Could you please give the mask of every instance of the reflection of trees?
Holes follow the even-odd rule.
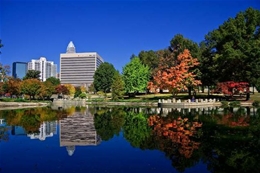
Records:
[[[122,108],[112,108],[114,109],[108,108],[103,108],[101,112],[101,110],[98,111],[98,114],[95,114],[94,119],[94,123],[97,133],[101,138],[101,139],[105,141],[110,139],[115,135],[119,135],[119,134],[124,123],[125,113]]]
[[[204,124],[203,127],[203,137],[201,140],[201,156],[204,161],[208,163],[208,169],[212,172],[236,172],[240,173],[255,172],[259,172],[260,168],[259,162],[260,158],[260,154],[259,150],[260,146],[260,134],[259,115],[249,117],[248,113],[241,108],[236,111],[232,110],[224,110],[224,115],[214,115],[206,117],[203,117]],[[246,121],[241,122],[241,117],[244,117]]]
[[[8,141],[9,140],[9,136],[8,132],[9,128],[5,126],[0,126],[0,142],[3,141]]]
[[[140,112],[141,113],[135,113],[132,111],[131,111],[127,114],[126,118],[125,123],[123,127],[124,137],[129,141],[132,146],[136,147],[140,147],[140,146],[151,134],[151,130],[147,123],[147,118],[146,118],[144,113]]]
[[[215,118],[218,124],[223,124],[227,126],[234,127],[236,127],[241,126],[241,127],[245,126],[249,126],[250,116],[251,115],[247,115],[247,111],[243,108],[242,107],[238,108],[238,110],[234,112],[234,108],[230,107],[232,108],[225,108],[224,111],[224,115],[214,115]]]
[[[54,121],[58,119],[59,119],[59,117],[57,113],[57,111],[54,111],[47,107],[38,107],[40,108],[26,109],[6,110],[0,111],[0,117],[5,119],[7,124],[11,126],[21,126],[28,132],[38,132],[39,128],[43,121]]]
[[[149,125],[153,127],[153,131],[156,135],[161,136],[163,136],[170,139],[172,143],[177,144],[178,144],[178,151],[186,158],[190,158],[192,154],[195,149],[198,149],[199,143],[199,142],[194,141],[193,138],[198,135],[197,130],[198,132],[198,128],[202,126],[202,124],[196,121],[192,122],[187,120],[189,119],[187,118],[183,118],[179,117],[176,119],[164,119],[157,115],[155,115],[149,117]],[[163,146],[162,144],[162,149],[164,150]]]
[[[176,118],[172,117],[164,118],[157,115],[149,116],[148,123],[153,129],[154,140],[157,144],[158,149],[165,152],[166,156],[172,160],[172,164],[177,170],[181,172],[185,170],[185,168],[190,167],[198,163],[200,157],[199,156],[198,151],[200,143],[198,141],[201,135],[201,129],[202,124],[197,121],[192,121],[187,118],[182,118],[179,116]]]

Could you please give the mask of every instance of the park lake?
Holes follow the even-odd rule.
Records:
[[[194,172],[207,173],[219,173],[234,172],[239,173],[256,172],[260,171],[260,109],[252,107],[213,107],[188,109],[148,107],[129,107],[113,106],[105,107],[84,105],[86,106],[57,107],[53,106],[6,110],[0,110],[1,123],[0,128],[0,172],[7,173],[17,172],[22,173],[45,173],[50,172],[87,173],[125,173],[129,172],[144,173],[177,173],[181,172],[190,173]]]

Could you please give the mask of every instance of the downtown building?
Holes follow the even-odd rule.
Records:
[[[28,63],[26,62],[13,62],[12,67],[12,76],[17,79],[20,78],[18,79],[23,79],[26,75],[28,68]]]
[[[60,72],[59,76],[60,78],[61,84],[71,84],[75,86],[83,86],[87,87],[91,85],[93,83],[94,79],[93,77],[95,72],[100,65],[104,62],[101,56],[96,52],[92,52],[76,53],[76,50],[74,45],[72,41],[71,40],[69,44],[68,44],[66,53],[64,53],[60,54]]]
[[[47,79],[51,77],[55,77],[56,78],[57,69],[57,65],[52,61],[47,61],[45,57],[40,57],[39,61],[34,59],[30,61],[32,62],[28,62],[28,70],[34,70],[42,72],[40,74],[40,80],[44,82]]]

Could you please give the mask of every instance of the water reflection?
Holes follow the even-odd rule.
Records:
[[[71,116],[63,119],[59,121],[60,131],[59,138],[60,136],[60,145],[61,147],[65,146],[67,150],[69,156],[72,156],[75,151],[76,147],[76,146],[80,146],[97,145],[101,142],[101,139],[97,134],[94,124],[94,120],[93,115],[86,111],[82,113],[78,112],[75,113]]]
[[[59,136],[59,147],[66,148],[69,156],[75,155],[76,146],[96,146],[104,142],[111,141],[116,137],[124,136],[119,140],[125,140],[132,146],[131,151],[137,148],[146,151],[161,151],[171,162],[173,168],[180,172],[185,172],[188,168],[192,169],[201,163],[207,166],[208,172],[239,172],[243,173],[250,172],[256,172],[260,170],[258,162],[260,159],[260,109],[248,107],[224,108],[217,107],[213,108],[186,109],[172,108],[159,108],[101,107],[73,106],[75,107],[60,108],[54,109],[48,108],[26,109],[0,111],[0,118],[2,121],[0,128],[0,141],[7,141],[9,138],[8,128],[11,127],[11,135],[26,135],[32,139],[46,140],[49,137]],[[102,150],[103,154],[110,159],[114,159],[118,162],[117,158],[113,158],[113,155],[108,155],[109,151]],[[133,155],[137,158],[140,155]],[[122,152],[126,152],[119,149]]]

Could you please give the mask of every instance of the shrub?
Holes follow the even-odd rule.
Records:
[[[222,105],[220,106],[224,107],[228,107],[229,106],[229,102],[227,101],[221,101],[221,103]]]
[[[254,101],[252,105],[255,107],[259,107],[260,105],[260,101]]]
[[[232,101],[234,102],[230,102],[229,105],[231,107],[239,107],[240,106],[240,102],[238,101]]]

